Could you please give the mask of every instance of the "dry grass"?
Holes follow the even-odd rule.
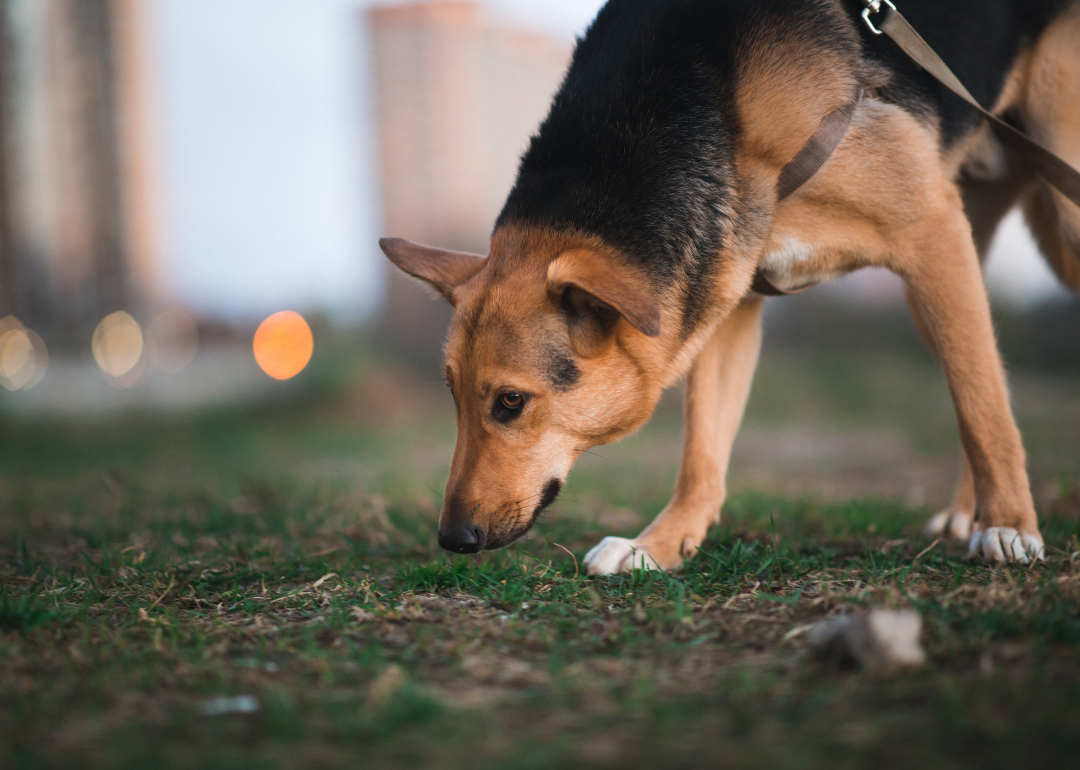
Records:
[[[581,467],[557,508],[522,545],[478,560],[441,554],[434,541],[433,520],[453,434],[442,404],[402,411],[389,425],[374,425],[352,397],[269,413],[220,415],[171,423],[146,419],[76,426],[0,426],[0,756],[3,767],[519,767],[582,766],[1000,767],[1068,762],[1080,747],[1080,513],[1075,465],[1080,432],[1056,413],[1044,418],[1047,391],[1020,412],[1029,433],[1050,557],[1045,565],[994,571],[964,560],[962,546],[927,541],[916,531],[944,491],[928,480],[923,503],[892,492],[893,477],[948,460],[951,427],[940,428],[941,384],[925,366],[895,361],[837,387],[831,367],[767,363],[763,372],[788,382],[761,387],[751,411],[750,435],[769,436],[778,413],[802,431],[849,437],[857,427],[892,437],[900,448],[871,462],[777,454],[776,463],[793,487],[737,481],[754,467],[774,465],[760,447],[736,460],[736,492],[702,552],[679,574],[587,579],[576,572],[584,551],[603,534],[629,534],[663,505],[677,459],[670,454],[678,428],[670,406],[644,434]],[[815,659],[804,647],[802,631],[818,619],[864,606],[914,607],[924,619],[928,667],[888,678]],[[877,497],[823,495],[813,480],[830,476]],[[1072,381],[1054,381],[1051,389],[1074,393]]]

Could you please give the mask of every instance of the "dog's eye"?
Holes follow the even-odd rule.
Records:
[[[521,412],[526,400],[523,394],[515,392],[504,392],[497,397],[495,403],[493,411],[493,415],[496,420],[500,422],[507,422],[513,419]]]
[[[503,407],[509,411],[517,411],[523,406],[524,398],[520,393],[505,393],[500,396],[500,402]]]

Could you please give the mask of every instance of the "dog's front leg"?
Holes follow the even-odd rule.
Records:
[[[725,498],[725,479],[732,446],[746,405],[760,348],[762,299],[754,298],[743,301],[717,329],[701,351],[688,373],[685,393],[683,455],[675,491],[671,501],[650,525],[635,539],[606,537],[585,556],[585,563],[589,574],[599,575],[623,572],[636,568],[669,570],[679,566],[685,558],[693,555],[703,540],[709,527],[719,521],[720,510]]]
[[[1026,471],[1024,450],[1010,408],[1003,368],[994,337],[989,305],[969,227],[958,206],[943,207],[940,215],[920,228],[928,237],[912,239],[913,248],[900,271],[922,316],[947,379],[958,418],[962,442],[973,475],[976,500],[976,530],[971,537],[971,552],[994,562],[1025,561],[1044,552]]]

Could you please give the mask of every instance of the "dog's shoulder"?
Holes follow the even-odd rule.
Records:
[[[735,218],[733,169],[740,128],[737,105],[740,76],[748,57],[768,43],[794,50],[809,49],[855,60],[860,47],[853,26],[835,0],[610,0],[576,47],[570,68],[546,118],[523,156],[516,182],[496,226],[521,223],[597,235],[617,248],[664,292],[675,288],[686,309],[685,328],[691,329],[709,294],[709,275]],[[794,67],[795,58],[780,66]]]

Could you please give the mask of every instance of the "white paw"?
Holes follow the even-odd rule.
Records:
[[[586,554],[584,561],[587,573],[591,575],[604,575],[617,574],[635,569],[646,569],[659,570],[660,568],[655,559],[646,551],[637,545],[634,540],[619,537],[607,536]]]
[[[1000,564],[1011,562],[1028,563],[1030,559],[1046,560],[1044,545],[1040,535],[1022,534],[1015,529],[1003,527],[991,527],[984,531],[976,531],[971,536],[969,544],[969,557],[981,556],[989,562]]]
[[[952,509],[948,509],[933,516],[923,529],[924,535],[932,537],[946,537],[955,539],[966,540],[970,538],[973,526],[973,518],[969,513]]]

